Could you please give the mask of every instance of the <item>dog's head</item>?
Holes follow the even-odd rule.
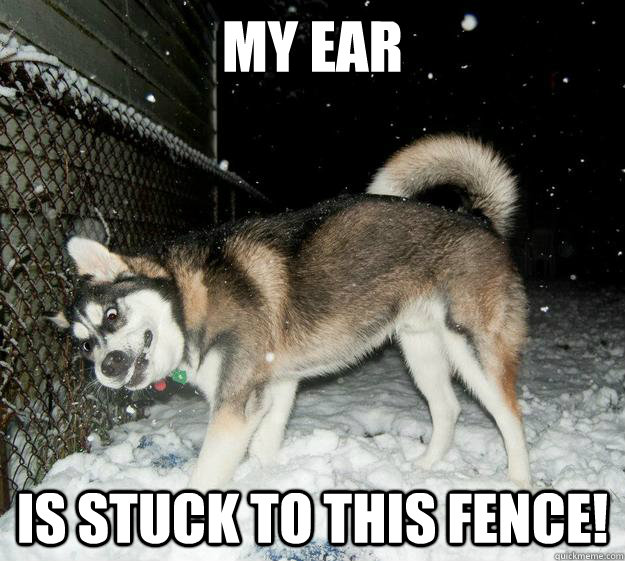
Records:
[[[141,389],[166,376],[179,365],[183,355],[184,340],[178,295],[174,283],[166,272],[155,263],[145,258],[128,258],[111,252],[99,242],[74,236],[68,241],[67,249],[76,267],[79,278],[74,302],[69,309],[49,317],[61,328],[69,329],[84,357],[94,363],[96,377],[104,385],[111,388]]]

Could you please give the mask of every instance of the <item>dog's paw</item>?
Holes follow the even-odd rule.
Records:
[[[211,490],[214,490],[215,488],[214,482],[211,477],[207,475],[205,471],[197,469],[197,467],[193,469],[188,481],[187,489],[195,490],[201,493],[205,493]]]
[[[508,479],[517,486],[520,490],[531,491],[533,490],[529,465],[524,462],[520,462],[509,465],[508,470]]]
[[[186,489],[194,490],[203,493],[209,490],[205,486],[202,481],[197,478],[193,474],[187,481]]]
[[[415,466],[424,470],[431,470],[431,469],[435,462],[434,458],[433,460],[427,453],[421,456],[415,460]]]
[[[511,478],[510,480],[513,484],[519,488],[519,490],[533,492],[535,491],[535,487],[529,479],[513,479]]]
[[[255,447],[249,449],[248,455],[251,460],[255,462],[262,467],[265,467],[274,463],[275,463],[276,459],[277,450],[259,447]]]

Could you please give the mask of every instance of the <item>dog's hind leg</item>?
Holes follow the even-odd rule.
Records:
[[[298,380],[284,379],[269,384],[266,389],[267,398],[270,400],[269,411],[265,414],[252,438],[249,451],[250,456],[257,458],[263,464],[267,464],[274,460],[282,442],[286,425],[288,421],[295,398]]]
[[[434,331],[416,332],[401,329],[399,333],[399,341],[403,354],[418,388],[426,399],[429,407],[433,425],[431,439],[426,451],[418,461],[420,466],[428,469],[445,455],[452,443],[455,425],[460,411],[460,407],[451,385],[451,368],[445,353],[444,346],[439,334]]]
[[[530,489],[530,471],[528,454],[522,420],[514,388],[518,362],[514,349],[508,349],[501,337],[496,341],[492,341],[490,347],[483,344],[479,353],[472,347],[464,334],[445,329],[443,335],[448,355],[466,384],[493,417],[502,435],[507,453],[509,478],[519,486],[526,489]]]

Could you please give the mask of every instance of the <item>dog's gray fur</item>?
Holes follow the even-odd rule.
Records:
[[[477,141],[457,136],[426,138],[399,152],[378,173],[367,195],[338,198],[308,209],[267,218],[254,218],[180,239],[161,256],[126,257],[115,254],[96,242],[74,237],[67,246],[81,276],[79,297],[66,316],[57,316],[57,323],[71,327],[76,338],[92,342],[89,354],[101,383],[113,387],[143,388],[181,367],[212,403],[208,431],[189,486],[203,490],[226,485],[246,451],[268,462],[277,454],[299,379],[329,373],[355,363],[390,338],[398,342],[417,385],[429,402],[433,423],[431,442],[419,465],[429,467],[443,456],[450,445],[459,408],[450,382],[454,370],[497,421],[506,445],[510,479],[528,487],[530,476],[521,416],[515,394],[516,375],[526,331],[526,303],[522,283],[510,257],[506,241],[517,196],[515,181],[500,157]],[[417,202],[412,198],[429,192],[441,184],[457,188],[470,211],[481,211],[491,224],[464,214]],[[114,350],[126,357],[122,369],[101,366]]]

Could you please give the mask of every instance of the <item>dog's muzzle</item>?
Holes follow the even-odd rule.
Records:
[[[105,357],[102,363],[101,368],[103,375],[109,378],[118,379],[126,377],[131,366],[134,364],[134,372],[132,378],[128,383],[132,385],[138,382],[145,372],[149,363],[146,354],[153,341],[153,332],[147,329],[144,334],[144,348],[136,357],[119,350],[109,352]]]
[[[141,383],[149,364],[148,351],[153,341],[153,332],[147,329],[144,334],[144,347],[141,353],[134,359],[134,371],[130,380],[126,383],[126,387],[132,389],[136,386]]]
[[[103,360],[101,367],[102,373],[106,376],[112,378],[123,378],[127,373],[132,363],[132,360],[130,356],[122,351],[117,350],[108,353]]]

